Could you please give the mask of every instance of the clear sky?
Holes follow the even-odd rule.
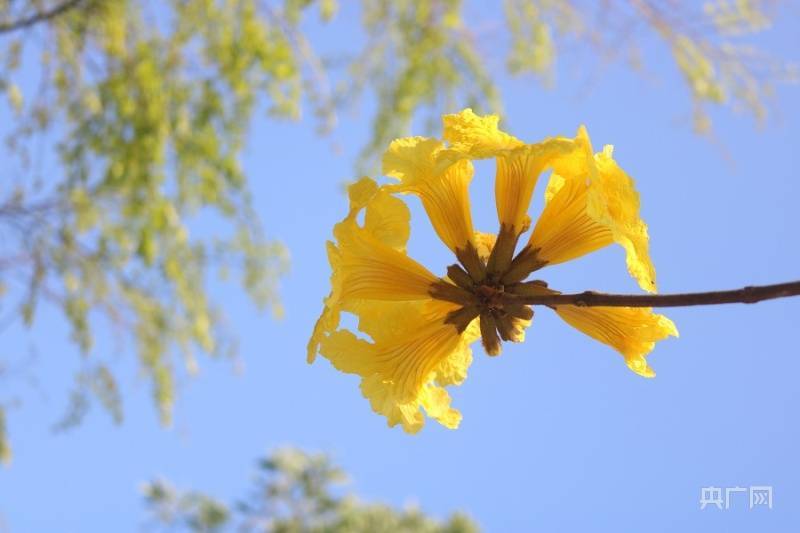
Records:
[[[280,123],[258,118],[245,157],[257,208],[269,233],[289,246],[293,264],[280,289],[287,316],[279,322],[256,312],[239,290],[214,282],[212,287],[240,341],[242,372],[228,361],[201,360],[200,376],[181,381],[173,430],[159,428],[146,383],[136,376],[133,353],[114,360],[121,373],[127,421],[118,428],[97,408],[79,429],[55,436],[49,428],[62,411],[78,356],[58,315],[44,309],[31,335],[16,327],[2,332],[3,353],[24,353],[35,344],[37,385],[28,387],[24,403],[8,415],[15,453],[13,465],[0,471],[0,530],[78,532],[137,531],[145,518],[138,485],[158,475],[229,501],[244,495],[257,457],[283,444],[327,452],[353,476],[353,488],[365,497],[398,505],[415,502],[437,517],[462,508],[488,531],[800,532],[800,434],[799,349],[800,299],[718,307],[668,310],[682,337],[661,342],[648,360],[659,376],[648,381],[628,371],[619,355],[567,326],[546,309],[538,311],[525,344],[505,347],[502,357],[491,359],[475,344],[475,361],[465,384],[451,392],[464,417],[460,430],[449,431],[430,421],[416,437],[388,427],[360,395],[357,377],[336,372],[323,358],[310,367],[305,363],[305,344],[329,288],[325,241],[348,206],[340,186],[351,177],[356,154],[368,137],[371,102],[343,115],[333,137],[316,137],[311,121]],[[574,63],[558,72],[556,90],[544,90],[531,79],[498,78],[505,101],[504,127],[528,142],[555,134],[571,135],[585,123],[596,148],[614,143],[616,160],[637,180],[661,292],[731,288],[800,278],[800,208],[800,93],[797,87],[778,88],[765,128],[727,109],[713,114],[719,145],[694,136],[687,125],[692,103],[664,48],[654,43],[647,50],[653,77],[637,76],[620,65],[607,67],[588,90]],[[637,291],[626,273],[622,249],[613,248],[542,272],[551,285],[566,290]],[[413,200],[410,254],[438,273],[450,259]],[[732,487],[773,486],[774,509],[748,509],[747,494],[733,491],[730,510],[699,509],[702,487]],[[491,164],[478,164],[471,194],[478,228],[496,231]],[[763,43],[779,54],[790,57],[800,49],[796,20],[782,19]],[[327,29],[323,39],[348,39],[348,22]],[[532,213],[541,203],[541,186]]]

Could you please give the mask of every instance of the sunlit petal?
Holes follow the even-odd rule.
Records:
[[[443,136],[444,140],[448,142],[451,150],[464,154],[473,159],[483,159],[497,156],[501,152],[525,145],[518,139],[500,130],[498,126],[499,117],[495,115],[478,116],[471,109],[467,108],[459,113],[444,115],[443,120],[444,131]]]
[[[374,410],[387,417],[390,425],[401,423],[406,431],[416,432],[424,422],[419,413],[420,406],[447,427],[456,427],[461,415],[449,407],[449,396],[433,385],[434,380],[441,384],[457,384],[462,382],[472,358],[469,343],[475,340],[474,327],[461,334],[453,325],[445,323],[447,315],[458,307],[440,302],[432,302],[417,313],[404,316],[401,325],[393,331],[364,323],[378,337],[371,342],[345,330],[337,330],[323,337],[319,352],[330,360],[337,369],[362,376],[362,392],[370,401]],[[403,311],[416,304],[402,303]],[[398,317],[399,313],[390,312],[386,318]],[[365,307],[359,311],[368,311]]]
[[[603,152],[594,155],[586,129],[581,127],[574,141],[577,149],[569,155],[556,158],[553,162],[554,171],[545,194],[545,207],[535,226],[528,243],[528,249],[535,252],[537,266],[560,263],[580,257],[616,242],[625,248],[628,270],[644,290],[656,292],[655,270],[649,256],[647,227],[640,217],[639,197],[632,179],[613,161],[611,147],[606,147]]]
[[[675,323],[663,315],[657,314],[648,308],[602,307],[557,306],[556,311],[560,317],[572,326],[598,341],[610,346],[622,354],[629,368],[643,377],[655,377],[655,372],[648,366],[645,356],[651,352],[657,342],[671,336],[679,336]]]
[[[613,158],[613,148],[609,145],[595,157],[598,169],[599,186],[591,188],[588,201],[588,213],[592,218],[608,227],[612,233],[613,239],[625,249],[628,271],[643,289],[650,292],[656,292],[655,268],[649,255],[649,239],[647,226],[641,218],[639,194],[635,189],[634,182],[617,164]]]
[[[566,179],[554,173],[548,185],[546,205],[537,221],[529,241],[529,246],[535,250],[537,258],[542,262],[548,264],[557,264],[577,258],[613,243],[612,232],[607,226],[598,222],[587,213],[587,200],[590,184],[589,180],[573,179]]]
[[[552,164],[554,160],[564,156],[573,150],[573,145],[571,141],[563,139],[549,139],[542,143],[525,146],[508,152],[497,157],[497,165],[495,187],[496,204],[498,216],[501,226],[513,228],[514,235],[519,235],[523,230],[534,189],[541,173]]]
[[[449,144],[448,152],[455,154],[472,159],[497,158],[497,168],[495,188],[497,210],[500,223],[508,227],[511,232],[517,235],[522,232],[533,192],[539,175],[559,158],[569,154],[575,149],[572,140],[563,138],[551,138],[536,144],[527,144],[499,129],[498,124],[499,118],[495,115],[477,116],[469,108],[457,114],[443,116],[444,130],[444,138]]]
[[[439,141],[418,137],[397,139],[392,143],[383,158],[383,170],[386,175],[401,180],[398,184],[386,188],[394,192],[414,194],[419,197],[437,234],[446,245],[454,252],[465,249],[472,240],[473,231],[468,188],[473,174],[472,164],[464,159],[445,164],[441,163],[440,156],[443,146]]]
[[[392,300],[413,300],[429,298],[432,285],[437,282],[438,278],[421,265],[406,255],[383,243],[367,230],[360,227],[353,221],[338,226],[335,231],[338,247],[338,270],[334,270],[333,276],[338,278],[336,284],[341,286],[341,296],[342,300],[363,299]]]
[[[333,229],[337,243],[328,242],[328,256],[332,271],[331,280],[331,293],[325,300],[323,311],[316,324],[308,345],[307,356],[309,362],[314,360],[319,344],[324,336],[338,326],[340,312],[347,306],[361,299],[371,299],[395,301],[429,299],[432,284],[439,279],[403,252],[409,233],[409,211],[402,202],[381,189],[370,178],[363,178],[349,187],[350,205],[349,215]],[[366,209],[364,228],[357,224],[357,215],[362,209]]]

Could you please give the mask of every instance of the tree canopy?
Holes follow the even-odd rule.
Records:
[[[461,513],[456,513],[443,520],[433,519],[414,506],[399,510],[386,505],[361,501],[356,495],[342,492],[342,486],[347,480],[347,475],[323,454],[311,454],[287,447],[257,461],[257,474],[247,497],[233,504],[225,504],[203,492],[178,490],[165,480],[154,481],[143,485],[144,501],[150,516],[148,521],[149,529],[194,531],[207,533],[223,531],[255,531],[269,533],[399,533],[403,532],[426,533],[475,533],[479,530],[473,521]]]

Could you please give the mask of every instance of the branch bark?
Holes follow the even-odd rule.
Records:
[[[750,286],[732,290],[691,293],[630,295],[601,293],[590,291],[573,294],[551,294],[531,296],[516,296],[512,299],[520,304],[553,306],[562,305],[591,306],[624,307],[678,307],[741,303],[751,304],[766,300],[796,296],[800,296],[800,281],[760,286]]]
[[[34,25],[38,23],[50,20],[78,6],[83,0],[68,0],[55,5],[49,9],[35,13],[29,16],[11,22],[0,23],[0,34],[7,33],[26,28]]]

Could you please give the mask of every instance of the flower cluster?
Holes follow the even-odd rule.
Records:
[[[409,433],[417,432],[424,424],[423,412],[450,429],[458,426],[461,418],[444,387],[463,383],[472,359],[471,344],[480,338],[488,355],[499,355],[502,341],[522,342],[533,317],[531,306],[524,304],[524,297],[557,293],[543,281],[527,277],[544,267],[572,260],[617,242],[625,249],[628,271],[644,291],[656,292],[655,271],[649,256],[647,227],[639,216],[639,198],[632,179],[614,162],[611,145],[595,155],[586,130],[581,126],[575,138],[552,137],[530,145],[498,129],[498,116],[478,116],[468,109],[444,118],[444,140],[420,137],[401,138],[391,143],[383,158],[383,173],[396,182],[380,185],[368,177],[349,186],[350,212],[334,229],[335,242],[328,243],[332,288],[308,345],[309,363],[320,353],[341,371],[362,376],[361,390],[376,412],[385,416],[391,426],[399,424]],[[557,306],[551,308],[570,325],[621,353],[630,369],[647,378],[655,375],[644,358],[659,340],[678,333],[672,321],[648,308]],[[409,210],[397,194],[418,196],[436,233],[458,261],[448,267],[441,278],[405,254],[411,223]],[[496,160],[495,196],[500,229],[496,236],[474,231],[468,190],[473,174],[473,160],[488,158]],[[552,170],[545,192],[545,206],[533,228],[527,212],[540,174]],[[338,326],[342,311],[358,317],[358,330],[371,340]]]

